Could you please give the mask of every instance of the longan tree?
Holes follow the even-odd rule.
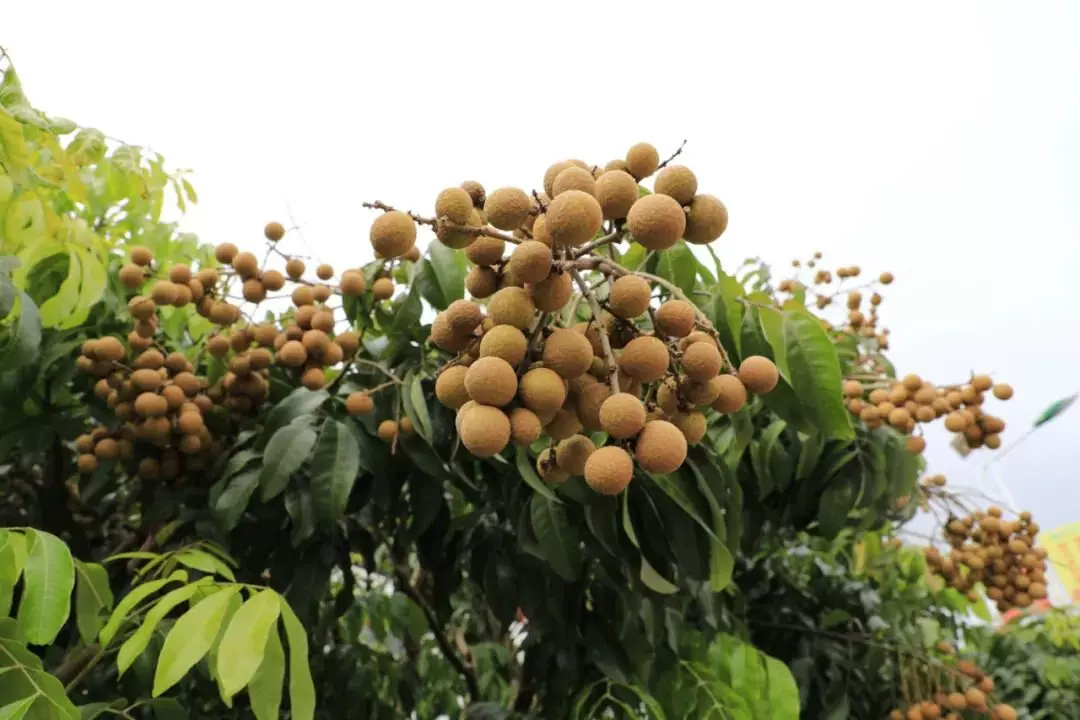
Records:
[[[46,231],[68,218],[92,238],[108,283],[87,303],[87,323],[66,336],[54,306],[44,327],[34,314],[61,295],[75,264],[3,272],[7,338],[20,351],[13,378],[33,390],[20,418],[67,415],[40,444],[21,420],[4,446],[13,484],[9,524],[32,527],[48,515],[38,483],[67,494],[49,531],[70,543],[82,568],[125,596],[161,598],[154,617],[175,629],[162,643],[119,652],[138,669],[137,655],[166,679],[133,681],[136,696],[169,692],[220,717],[276,717],[286,683],[294,717],[312,717],[314,699],[330,715],[433,717],[463,705],[476,716],[593,717],[640,704],[653,716],[797,717],[801,700],[790,669],[751,646],[752,566],[790,539],[888,533],[934,495],[922,483],[920,424],[940,419],[973,447],[996,448],[1005,423],[982,409],[988,393],[1005,400],[1012,391],[977,374],[961,384],[936,386],[914,375],[897,379],[885,356],[889,334],[877,328],[880,289],[838,288],[821,268],[809,285],[796,277],[774,283],[769,266],[752,261],[729,273],[710,250],[728,226],[725,204],[699,187],[695,172],[643,142],[603,167],[575,159],[555,162],[531,184],[491,189],[474,180],[432,191],[432,207],[407,209],[373,200],[369,239],[374,261],[342,269],[311,258],[295,223],[267,222],[262,245],[222,242],[210,248],[155,225],[110,224],[112,201],[79,202],[35,184],[40,174],[13,174],[13,197],[23,217],[28,199],[53,199]],[[947,523],[957,556],[929,562],[957,591],[972,592],[984,582],[1013,605],[1037,595],[1036,526],[1023,517],[1007,526],[992,509]],[[155,583],[182,566],[195,596],[207,576],[277,624],[279,612],[289,652],[288,681],[271,683],[257,671],[284,657],[281,644],[251,642],[232,664],[218,634],[173,611]],[[113,637],[87,619],[126,607],[95,591],[103,605],[59,630],[56,675],[85,701],[113,701],[121,667],[106,660]],[[20,125],[26,155],[14,154],[8,122],[0,162],[77,158],[84,146],[56,149]],[[169,670],[204,642],[212,683]],[[264,616],[232,609],[221,594],[221,616],[202,600],[185,612],[203,619]],[[153,168],[130,182],[155,198],[162,184]],[[39,262],[25,228],[10,251]],[[730,668],[745,656],[765,669],[751,678]],[[138,191],[119,205],[154,215]],[[847,315],[830,321],[833,300],[845,291]],[[1009,716],[991,697],[967,707]],[[78,580],[75,604],[86,601],[90,581]],[[97,209],[83,228],[68,215]],[[934,686],[968,694],[970,682]],[[836,271],[841,281],[860,275],[850,267]],[[79,289],[101,284],[77,275]]]

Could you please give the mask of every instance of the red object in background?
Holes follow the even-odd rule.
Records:
[[[1034,602],[1030,607],[1025,609],[1015,608],[1011,609],[1002,615],[1002,623],[1007,624],[1013,621],[1028,615],[1039,614],[1053,608],[1049,599],[1043,599]]]
[[[522,624],[527,624],[528,620],[519,606],[516,611],[516,617],[518,622]]]

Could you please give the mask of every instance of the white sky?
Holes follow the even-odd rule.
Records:
[[[602,164],[641,139],[655,143],[664,155],[689,137],[684,162],[698,174],[702,191],[718,195],[729,207],[732,223],[717,248],[732,265],[753,254],[780,264],[819,249],[835,262],[897,274],[882,312],[894,335],[892,357],[901,372],[916,371],[937,382],[959,382],[973,368],[1014,384],[1017,397],[999,407],[1014,440],[1048,402],[1080,389],[1077,333],[1080,257],[1080,4],[1073,2],[740,3],[616,2],[464,3],[216,2],[163,3],[54,0],[45,12],[34,3],[9,3],[3,13],[0,39],[14,58],[31,101],[39,108],[162,152],[173,167],[192,167],[201,202],[182,224],[209,242],[261,243],[261,226],[291,208],[311,252],[341,267],[371,259],[367,230],[373,216],[359,202],[374,198],[428,212],[439,189],[466,179],[532,188],[550,163],[573,156]],[[1018,502],[1033,509],[1046,528],[1079,519],[1080,409],[1072,409],[1001,462]],[[959,460],[942,429],[930,434],[930,463],[959,484],[975,484],[988,451]]]

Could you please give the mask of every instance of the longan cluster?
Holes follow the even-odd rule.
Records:
[[[935,547],[926,548],[927,565],[933,573],[943,578],[947,585],[961,592],[970,592],[979,582],[985,586],[986,596],[995,602],[1000,612],[1029,607],[1034,601],[1046,598],[1048,593],[1046,584],[1047,554],[1045,548],[1035,546],[1039,527],[1028,512],[1023,512],[1014,520],[1005,519],[1001,508],[992,505],[986,512],[979,511],[963,517],[951,517],[942,532],[952,550],[945,556]]]
[[[994,720],[1016,720],[1018,713],[1011,705],[991,702],[994,689],[993,679],[987,675],[973,662],[962,659],[949,666],[937,665],[923,669],[919,674],[924,676],[914,682],[923,691],[915,694],[930,698],[921,700],[909,698],[905,707],[892,710],[888,716],[888,720],[960,720],[977,715],[988,716]],[[937,649],[947,655],[951,655],[954,650],[947,643],[941,642]]]
[[[493,457],[511,444],[530,446],[546,434],[549,441],[537,459],[537,471],[546,480],[558,483],[579,475],[598,493],[618,494],[631,482],[635,464],[652,473],[674,473],[684,462],[689,447],[704,438],[709,420],[704,411],[735,412],[747,402],[748,393],[766,393],[778,383],[778,370],[768,357],[748,357],[734,369],[706,317],[677,290],[658,277],[630,271],[593,251],[631,238],[649,250],[665,250],[681,240],[703,244],[717,239],[727,226],[727,210],[716,197],[699,193],[696,176],[686,167],[661,163],[656,148],[642,142],[602,168],[571,159],[553,164],[543,175],[543,192],[504,186],[489,193],[475,180],[442,190],[435,199],[433,219],[374,203],[367,206],[385,211],[372,228],[371,242],[376,248],[398,238],[393,251],[415,240],[415,224],[432,225],[439,241],[466,254],[472,264],[465,285],[473,300],[456,300],[436,317],[431,327],[431,344],[456,356],[439,370],[435,391],[440,402],[457,411],[456,426],[463,445],[476,457]],[[643,193],[638,182],[655,174],[654,193]],[[605,432],[607,443],[598,449],[586,433]],[[589,306],[589,319],[580,322],[576,312],[583,301]]]
[[[166,273],[155,267],[152,251],[139,245],[130,249],[130,261],[117,272],[122,285],[137,292],[150,282],[149,291],[132,297],[127,306],[134,326],[124,342],[112,335],[86,341],[76,367],[97,380],[93,391],[113,411],[117,422],[97,428],[76,440],[79,472],[92,473],[102,462],[121,461],[143,480],[174,480],[187,471],[204,469],[225,445],[211,427],[227,433],[233,426],[229,419],[252,414],[269,398],[269,375],[272,364],[291,371],[304,386],[314,391],[327,385],[326,370],[352,360],[360,346],[360,336],[351,330],[336,333],[334,313],[328,303],[333,296],[358,297],[368,290],[362,270],[346,270],[335,284],[333,266],[321,263],[315,270],[316,281],[304,279],[306,266],[302,259],[286,256],[285,273],[262,267],[253,253],[240,251],[233,243],[222,243],[213,250],[219,266],[194,269],[186,264],[173,264]],[[190,306],[218,327],[204,342],[205,353],[226,363],[220,379],[211,383],[206,375],[196,373],[202,355],[168,351],[164,338],[158,337],[159,307],[184,308]],[[258,304],[290,283],[292,307],[274,322],[248,323],[239,303],[231,302],[230,287],[235,282],[242,284],[240,302]],[[286,233],[281,223],[268,223],[263,232],[274,248]]]
[[[856,378],[845,381],[843,388],[848,410],[858,416],[869,429],[888,425],[908,436],[908,449],[917,453],[925,450],[925,439],[920,435],[913,434],[918,426],[943,418],[945,427],[953,433],[962,433],[969,448],[985,447],[996,450],[1001,444],[1000,434],[1005,428],[1005,421],[986,412],[982,408],[986,393],[990,392],[996,399],[1006,400],[1012,397],[1012,388],[1004,383],[994,384],[989,375],[973,375],[967,384],[938,387],[914,374],[909,374],[899,381],[889,380],[883,385],[879,379],[865,384]]]

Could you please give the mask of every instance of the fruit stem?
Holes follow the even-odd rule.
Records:
[[[539,317],[527,340],[525,356],[518,368],[517,372],[519,377],[524,374],[531,362],[535,346],[550,318],[550,313],[544,311]]]
[[[571,266],[569,272],[589,305],[593,316],[593,322],[597,324],[597,328],[605,358],[605,363],[608,373],[608,379],[614,395],[620,392],[617,369],[607,332],[601,325],[601,310],[593,292],[576,267]]]
[[[583,246],[574,253],[574,258],[582,257],[603,246],[620,242],[623,238],[625,234],[625,230],[619,229],[608,234]]]
[[[393,384],[402,384],[403,381],[392,372],[376,362],[364,359],[353,359],[352,363],[356,365],[362,365],[369,366],[378,370],[388,376]]]

